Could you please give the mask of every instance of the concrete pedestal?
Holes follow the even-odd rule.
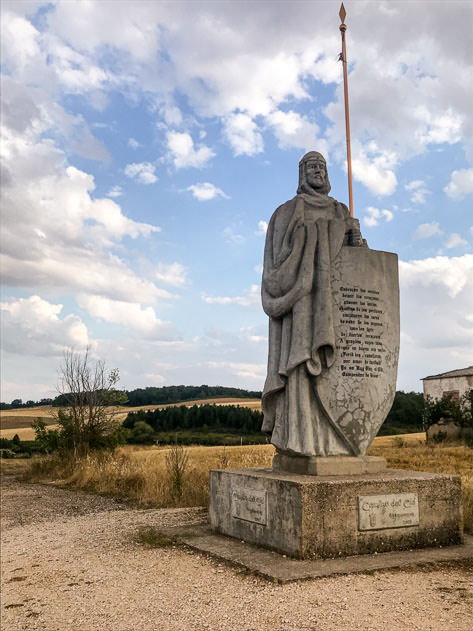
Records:
[[[388,469],[379,473],[352,475],[301,475],[257,468],[251,469],[216,470],[210,471],[210,522],[214,531],[300,559],[325,558],[426,547],[451,545],[463,542],[461,503],[461,485],[459,476]]]

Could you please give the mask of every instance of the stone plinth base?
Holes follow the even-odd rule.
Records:
[[[382,457],[371,456],[349,457],[343,456],[315,457],[292,456],[278,452],[273,458],[272,467],[273,471],[284,473],[293,473],[301,475],[316,475],[320,476],[347,475],[354,475],[368,473],[378,473],[386,469],[386,460]]]
[[[461,485],[459,476],[387,469],[382,473],[351,476],[313,476],[282,473],[267,469],[231,469],[210,471],[210,523],[215,531],[301,559],[325,558],[426,547],[457,544],[463,541],[461,505]]]

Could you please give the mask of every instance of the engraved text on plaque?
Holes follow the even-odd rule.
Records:
[[[232,500],[231,505],[232,517],[265,525],[267,522],[267,510],[266,491],[259,491],[241,487],[242,488],[235,488],[232,492]]]
[[[361,531],[414,526],[419,524],[419,514],[418,497],[416,493],[404,493],[400,494],[358,496],[358,529]]]

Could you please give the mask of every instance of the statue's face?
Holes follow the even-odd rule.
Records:
[[[306,178],[307,183],[314,189],[319,189],[324,187],[326,179],[326,166],[325,162],[321,159],[316,158],[307,162],[305,166]]]

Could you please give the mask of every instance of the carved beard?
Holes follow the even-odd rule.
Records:
[[[297,190],[297,194],[301,194],[304,193],[310,195],[314,195],[319,194],[324,195],[328,195],[331,189],[331,187],[328,176],[327,170],[325,168],[324,184],[316,189],[307,182],[306,169],[306,162],[304,162],[300,165],[299,174],[299,185]]]

